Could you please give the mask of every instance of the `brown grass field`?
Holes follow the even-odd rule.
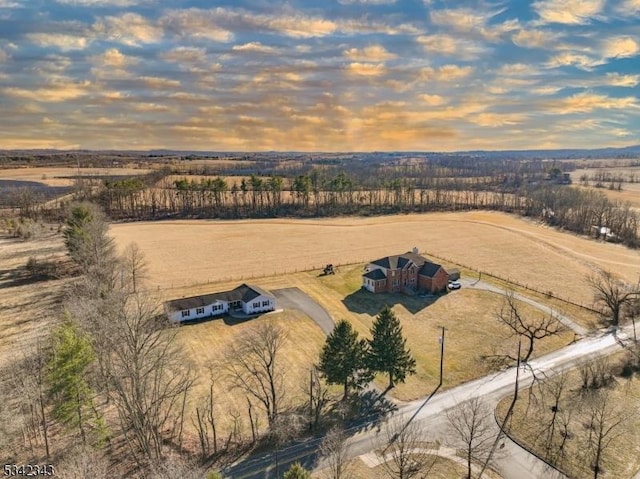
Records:
[[[0,169],[0,180],[29,181],[36,182],[50,186],[70,186],[74,184],[74,178],[78,173],[78,169],[74,167],[43,167],[41,168],[22,168]],[[111,168],[80,168],[79,173],[85,177],[117,176],[126,175],[136,175],[145,174],[151,170],[145,169],[117,167]]]
[[[0,237],[0,368],[12,360],[21,358],[23,354],[27,354],[35,348],[39,337],[48,334],[51,327],[60,320],[60,299],[64,286],[70,280],[66,279],[51,280],[44,282],[29,282],[23,280],[23,270],[30,256],[40,260],[55,260],[67,255],[60,235],[45,229],[36,233],[36,238],[29,241],[5,237]]]
[[[367,218],[246,220],[229,222],[214,220],[196,220],[116,224],[111,227],[111,233],[121,247],[136,241],[149,260],[151,285],[164,289],[232,279],[238,281],[250,278],[277,275],[320,267],[327,263],[339,264],[362,263],[390,254],[406,252],[416,245],[425,256],[432,254],[458,264],[471,267],[525,284],[544,292],[550,291],[580,303],[592,304],[593,296],[585,278],[598,268],[609,270],[634,284],[640,273],[640,253],[623,246],[600,242],[555,230],[537,223],[502,213],[477,212],[418,214]]]
[[[242,420],[242,434],[250,434],[247,412],[247,401],[241,392],[230,388],[224,365],[226,361],[234,360],[228,356],[230,346],[238,336],[265,322],[279,325],[287,332],[287,341],[279,356],[280,366],[285,374],[285,398],[282,406],[298,405],[304,402],[304,392],[308,384],[309,370],[317,360],[321,346],[324,341],[324,335],[318,326],[307,316],[297,311],[284,311],[264,315],[257,319],[236,324],[228,323],[221,319],[181,326],[178,332],[178,341],[182,348],[193,361],[198,380],[191,395],[189,416],[194,412],[200,398],[205,398],[209,390],[209,365],[214,368],[215,414],[223,438],[232,429],[232,414],[239,413]],[[266,418],[260,413],[256,413],[260,420],[259,427],[262,431],[266,426]],[[254,408],[258,409],[257,401],[252,398]],[[191,425],[187,425],[188,430],[192,430]]]

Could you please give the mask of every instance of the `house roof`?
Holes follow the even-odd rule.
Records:
[[[261,288],[253,285],[243,284],[230,291],[219,292],[203,295],[184,298],[168,301],[165,304],[165,308],[168,312],[175,311],[181,311],[205,306],[216,303],[218,301],[224,301],[229,302],[240,301],[247,303],[260,296],[265,296],[270,298],[274,298],[272,294]]]
[[[405,267],[409,262],[413,262],[419,267],[429,260],[416,253],[408,252],[403,254],[399,255],[388,256],[374,261],[370,263],[386,269],[401,269]]]
[[[434,277],[437,272],[442,268],[441,265],[429,262],[425,262],[418,272],[419,275],[427,277]]]
[[[386,278],[386,274],[380,269],[374,269],[362,275],[366,278],[374,280],[379,280],[384,279]]]
[[[386,269],[402,269],[410,263],[414,263],[419,269],[418,274],[427,277],[433,277],[442,266],[431,262],[419,254],[412,252],[410,252],[398,255],[388,256],[369,263]],[[382,279],[386,278],[386,274],[381,270],[377,268],[367,273],[363,274],[364,277],[371,279]]]

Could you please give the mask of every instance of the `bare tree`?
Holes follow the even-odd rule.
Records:
[[[614,277],[611,272],[601,270],[596,274],[592,275],[587,279],[594,293],[594,298],[596,305],[601,305],[603,317],[604,315],[612,326],[618,326],[620,322],[623,309],[626,305],[629,305],[640,296],[640,289],[638,286],[634,287]]]
[[[437,456],[430,454],[427,449],[428,445],[425,439],[425,430],[415,422],[406,423],[400,418],[391,418],[385,424],[382,431],[387,445],[384,449],[376,451],[382,462],[382,467],[390,478],[409,479],[416,477],[426,477],[435,464]]]
[[[145,460],[158,459],[162,456],[165,441],[179,439],[184,418],[185,397],[194,381],[189,361],[177,347],[175,340],[178,327],[169,327],[158,313],[155,299],[145,294],[128,294],[115,292],[92,303],[87,299],[70,304],[70,311],[94,338],[94,346],[100,366],[101,383],[117,411],[121,429],[134,458],[142,465]]]
[[[588,402],[589,421],[585,426],[588,430],[588,434],[584,446],[585,457],[594,473],[593,478],[597,479],[603,471],[603,467],[607,461],[607,452],[615,442],[614,442],[623,432],[623,422],[626,418],[621,411],[613,405],[608,391],[604,390],[593,394]]]
[[[282,328],[274,324],[266,322],[260,322],[254,327],[246,331],[231,348],[226,363],[227,373],[234,387],[243,391],[248,395],[255,398],[263,408],[271,427],[280,411],[284,395],[284,373],[278,362],[279,353],[287,341],[287,334]]]
[[[87,478],[98,479],[105,479],[115,476],[109,466],[109,461],[102,455],[96,451],[86,447],[73,448],[65,454],[59,462],[55,471],[56,475],[64,479],[83,479]]]
[[[453,446],[464,451],[467,465],[467,479],[472,479],[472,466],[474,462],[484,463],[489,456],[496,434],[494,421],[490,410],[483,404],[479,398],[473,398],[447,411],[446,415],[450,426]]]
[[[562,372],[538,384],[541,397],[541,405],[544,409],[543,414],[545,419],[540,430],[539,437],[544,447],[547,459],[553,464],[557,463],[559,459],[564,458],[565,447],[569,434],[569,425],[571,421],[573,408],[565,404],[565,396],[569,388],[567,372]]]
[[[608,385],[614,379],[610,362],[606,356],[600,356],[579,366],[579,371],[582,383],[582,390],[586,392],[599,389]]]
[[[328,479],[345,479],[350,477],[351,472],[349,450],[349,446],[347,442],[348,438],[344,430],[338,427],[333,427],[326,435],[320,445],[319,452],[321,459],[325,465],[324,472],[324,476]]]
[[[202,398],[195,408],[195,413],[192,417],[192,422],[197,431],[201,449],[202,459],[204,460],[210,454],[212,449],[214,454],[218,452],[217,426],[215,418],[214,409],[215,404],[214,400],[215,371],[213,363],[208,366],[209,374],[209,388],[206,396]]]
[[[558,335],[566,330],[559,318],[553,314],[545,315],[541,314],[533,318],[525,317],[518,307],[514,294],[510,291],[506,296],[501,308],[496,314],[497,319],[511,330],[512,334],[525,339],[527,342],[524,355],[520,358],[522,362],[527,362],[533,354],[535,345],[537,341],[547,337]],[[514,361],[518,359],[506,355],[507,358]]]
[[[48,413],[49,407],[46,378],[47,369],[47,361],[50,354],[50,343],[38,340],[35,351],[24,351],[4,373],[1,379],[10,394],[3,396],[3,405],[7,407],[7,413],[18,423],[17,425],[21,430],[23,438],[32,455],[36,456],[44,453],[47,459],[51,454],[51,450]],[[44,447],[44,451],[36,452],[39,447]]]
[[[144,255],[137,244],[138,243],[130,243],[125,249],[122,256],[122,266],[124,273],[122,276],[124,282],[125,278],[129,284],[122,287],[128,289],[131,293],[136,293],[140,287],[148,277],[148,265]]]

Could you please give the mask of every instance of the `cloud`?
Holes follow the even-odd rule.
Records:
[[[354,75],[363,76],[374,77],[382,75],[386,72],[385,66],[381,64],[363,63],[359,62],[355,62],[348,65],[346,69],[348,73]]]
[[[463,60],[470,60],[475,59],[485,52],[486,48],[482,44],[462,39],[458,37],[445,34],[437,34],[433,35],[425,35],[417,37],[417,41],[422,45],[428,54],[433,55],[440,55],[453,56]]]
[[[606,82],[608,85],[622,87],[634,87],[640,83],[640,75],[624,75],[617,73],[607,73],[606,78]]]
[[[424,81],[434,81],[443,82],[460,80],[469,77],[473,72],[475,68],[468,66],[462,67],[454,64],[450,64],[438,68],[426,67],[420,70],[420,78]]]
[[[594,67],[603,63],[601,59],[592,57],[582,54],[578,54],[570,52],[562,52],[550,58],[545,65],[548,68],[555,68],[565,66],[573,66],[585,70],[590,70]]]
[[[161,22],[167,30],[181,37],[189,37],[204,38],[218,42],[225,43],[231,41],[234,37],[233,33],[225,26],[237,20],[237,16],[226,10],[221,8],[206,10],[191,8],[182,10],[173,10],[166,13],[161,20]]]
[[[91,83],[85,82],[78,83],[68,82],[66,83],[52,84],[46,87],[29,89],[14,87],[3,88],[4,94],[10,97],[14,97],[47,103],[52,102],[62,102],[80,98],[89,94],[88,88]]]
[[[513,43],[519,46],[527,48],[545,48],[556,42],[560,35],[558,33],[545,30],[529,29],[521,29],[512,36]]]
[[[128,7],[145,4],[151,3],[155,0],[55,0],[55,2],[59,4],[79,6],[94,7]]]
[[[397,0],[338,0],[338,2],[344,5],[351,5],[355,4],[368,5],[388,5],[395,4]]]
[[[397,57],[398,56],[388,51],[381,45],[371,45],[360,49],[356,48],[352,48],[344,52],[344,55],[348,58],[355,61],[374,62],[383,62]]]
[[[109,40],[132,46],[137,46],[159,42],[163,36],[163,29],[139,14],[129,12],[119,16],[108,16],[95,22],[93,26],[93,30],[98,37],[103,37]]]
[[[136,61],[130,57],[121,53],[117,48],[112,48],[105,51],[105,52],[96,59],[104,66],[116,68],[122,68],[131,64],[135,63]]]
[[[448,102],[446,99],[439,95],[426,94],[422,94],[417,97],[423,102],[429,106],[439,106],[443,105]]]
[[[618,10],[621,13],[625,15],[631,14],[635,14],[640,12],[640,0],[625,0],[619,5]]]
[[[146,85],[146,86],[155,90],[174,89],[180,87],[181,85],[180,81],[173,79],[151,76],[143,76],[138,79]]]
[[[605,4],[605,0],[541,0],[533,3],[533,8],[539,16],[542,23],[551,23],[572,24],[576,25],[589,23],[590,19],[597,17],[603,9]]]
[[[33,43],[42,47],[55,47],[63,51],[80,50],[85,49],[89,43],[89,39],[83,36],[52,33],[30,33],[25,36]]]
[[[206,61],[206,51],[204,48],[188,47],[178,47],[161,54],[160,56],[165,60],[177,63],[196,63]]]
[[[616,98],[594,93],[585,92],[576,94],[566,98],[554,100],[552,104],[547,104],[547,109],[560,114],[583,113],[588,113],[594,110],[601,109],[616,109],[639,108],[638,99],[634,97],[626,97]]]
[[[257,41],[256,41],[238,45],[234,45],[232,48],[233,51],[245,52],[266,53],[272,54],[277,52],[279,50],[271,46],[265,45]]]
[[[8,53],[2,49],[0,47],[0,63],[7,61],[10,57]]]
[[[497,127],[512,126],[522,123],[526,119],[526,115],[518,113],[500,113],[484,112],[469,117],[469,121],[480,126],[493,128]]]
[[[522,63],[516,63],[512,64],[506,64],[501,66],[497,71],[497,76],[530,76],[534,75],[538,73],[537,69],[531,65],[526,64]]]
[[[622,36],[618,37],[610,38],[603,42],[602,50],[605,57],[610,58],[620,58],[633,57],[640,53],[640,46],[632,37],[626,36]]]

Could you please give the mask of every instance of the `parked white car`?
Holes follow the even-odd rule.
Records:
[[[454,290],[460,289],[461,287],[461,283],[458,281],[449,281],[448,285],[449,289]]]

